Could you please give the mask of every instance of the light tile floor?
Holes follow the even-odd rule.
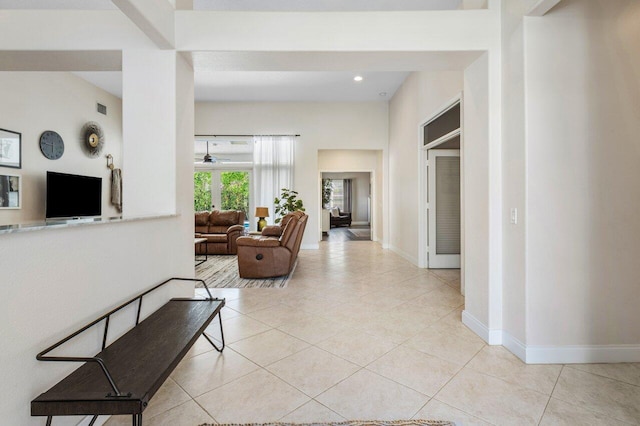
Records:
[[[422,418],[454,420],[462,425],[611,425],[640,424],[640,364],[576,365],[526,365],[502,347],[488,346],[460,322],[464,299],[459,292],[460,277],[456,270],[423,270],[373,242],[352,241],[341,243],[321,243],[321,250],[301,251],[297,268],[286,289],[216,289],[214,295],[228,299],[222,314],[227,347],[220,355],[202,337],[155,396],[145,412],[145,425],[195,426],[203,422],[336,421],[347,419],[387,419]],[[107,426],[130,425],[130,417],[111,417]],[[216,320],[207,332],[219,336]]]

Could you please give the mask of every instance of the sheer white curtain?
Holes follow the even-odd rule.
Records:
[[[293,189],[294,163],[294,136],[254,136],[254,198],[256,207],[268,207],[270,216],[267,220],[268,224],[274,224],[275,216],[274,198],[280,196],[281,188]]]

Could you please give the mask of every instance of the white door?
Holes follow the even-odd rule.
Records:
[[[461,262],[460,256],[461,250],[461,214],[460,169],[460,150],[456,149],[449,150],[445,149],[429,149],[428,154],[428,260],[428,268],[460,268]]]

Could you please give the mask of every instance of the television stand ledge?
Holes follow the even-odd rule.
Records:
[[[219,353],[225,346],[220,312],[225,303],[224,299],[213,298],[204,281],[190,278],[171,278],[140,294],[39,353],[36,358],[41,361],[84,362],[82,366],[31,402],[31,416],[47,416],[47,426],[51,425],[52,416],[92,415],[91,426],[99,415],[131,415],[133,426],[142,426],[142,414],[150,400],[200,336],[204,336]],[[208,293],[208,298],[173,298],[141,322],[140,312],[144,296],[170,282],[175,280],[201,282]],[[105,325],[101,352],[92,357],[66,357],[48,356],[47,354],[85,331],[104,321]],[[138,304],[135,326],[111,344],[107,345],[109,321],[111,315],[135,302]],[[217,315],[222,339],[220,348],[204,331]]]

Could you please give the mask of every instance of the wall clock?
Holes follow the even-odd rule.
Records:
[[[63,155],[64,151],[64,143],[60,135],[54,131],[44,131],[40,137],[40,143],[39,143],[42,154],[47,158],[53,160],[59,159]]]

